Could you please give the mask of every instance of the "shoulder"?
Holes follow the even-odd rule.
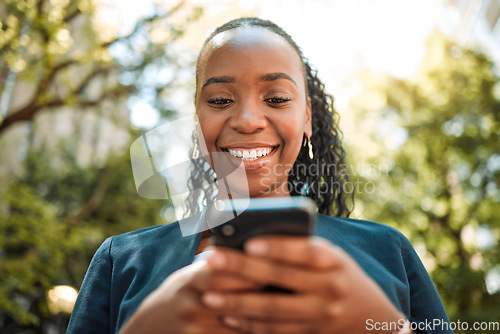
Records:
[[[343,249],[352,256],[369,272],[374,268],[368,268],[375,264],[384,266],[393,272],[397,271],[402,276],[406,272],[408,268],[422,267],[421,262],[411,243],[403,234],[393,227],[371,221],[319,215],[317,222],[316,235],[323,237]]]
[[[159,239],[162,239],[166,237],[171,235],[175,236],[180,235],[179,225],[178,222],[173,222],[168,224],[152,226],[129,232],[113,236],[109,238],[109,243],[113,248],[118,246],[129,247],[133,247],[137,246],[136,242],[140,242],[140,244],[145,245],[150,244]]]
[[[326,238],[333,243],[342,248],[358,262],[368,275],[372,277],[401,311],[410,317],[411,321],[419,323],[431,322],[435,319],[443,319],[449,321],[439,296],[429,275],[410,242],[401,232],[390,226],[370,221],[319,215],[316,228],[316,234]]]
[[[111,249],[110,253],[113,255],[119,252],[123,253],[128,251],[139,252],[144,251],[148,252],[158,248],[169,248],[178,246],[186,243],[191,243],[196,237],[201,220],[201,214],[197,214],[168,224],[152,226],[118,235],[111,237],[110,245]]]
[[[192,216],[178,221],[163,225],[157,225],[118,235],[111,237],[109,243],[110,248],[109,253],[111,259],[115,265],[127,265],[143,261],[149,263],[154,260],[171,259],[188,261],[194,254],[193,248],[202,236],[198,233],[194,234],[184,233],[187,229],[182,227],[183,224],[189,226],[198,226],[200,219],[199,214]]]
[[[426,271],[422,262],[408,238],[396,229],[390,226],[370,221],[347,218],[325,216],[319,214],[317,228],[317,235],[321,236],[342,248],[354,257],[360,262],[374,260],[384,263],[393,270],[397,266],[410,277],[412,272],[422,276]]]
[[[371,221],[348,218],[340,217],[333,217],[320,214],[317,221],[317,231],[319,235],[331,236],[334,234],[338,236],[339,234],[348,239],[361,239],[365,241],[375,241],[396,242],[401,245],[409,243],[408,239],[399,231],[391,226]]]

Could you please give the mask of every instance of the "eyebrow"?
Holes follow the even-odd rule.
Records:
[[[203,84],[202,89],[203,90],[206,86],[217,83],[235,83],[236,81],[234,77],[228,76],[219,76],[215,77],[212,77],[210,78]]]
[[[289,80],[290,81],[297,87],[297,85],[293,78],[288,75],[288,74],[281,72],[277,72],[275,73],[270,73],[262,75],[259,79],[261,81],[273,81],[281,79]],[[212,77],[207,80],[202,86],[202,90],[209,85],[219,83],[235,83],[236,81],[235,77],[229,76],[215,76],[217,77]]]
[[[262,81],[272,81],[280,79],[285,79],[291,81],[297,88],[297,85],[293,78],[288,75],[288,74],[280,72],[275,72],[277,73],[270,73],[263,75],[259,78],[261,82]]]

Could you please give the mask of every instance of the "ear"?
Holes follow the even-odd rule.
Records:
[[[304,133],[307,138],[310,138],[312,135],[312,105],[310,97],[307,97],[306,104],[305,123]]]

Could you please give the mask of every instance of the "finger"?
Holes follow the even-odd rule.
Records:
[[[251,291],[254,291],[261,288],[262,285],[250,280],[244,278],[239,275],[230,275],[222,273],[213,273],[207,280],[204,291],[211,290],[223,292]]]
[[[202,303],[200,294],[195,291],[187,291],[182,298],[179,298],[176,304],[175,317],[184,323],[182,329],[179,328],[175,330],[171,327],[169,332],[182,333],[202,334],[207,333],[230,334],[236,334],[235,329],[223,324],[222,319],[223,314],[217,310],[211,309]],[[162,312],[169,312],[166,310],[162,310]],[[172,311],[170,311],[170,315],[172,315]]]
[[[229,326],[222,321],[222,315],[218,314],[205,310],[205,313],[200,312],[196,318],[185,319],[187,320],[185,327],[178,331],[175,331],[175,333],[181,333],[204,334],[208,333],[227,334],[233,334],[242,333],[234,327]]]
[[[317,329],[313,323],[301,321],[290,321],[284,322],[270,321],[255,319],[240,318],[231,316],[227,316],[223,318],[224,324],[245,333],[253,333],[294,334],[299,334],[318,333]]]
[[[333,268],[341,264],[345,256],[344,251],[323,238],[319,237],[304,237],[284,236],[270,235],[266,236],[256,237],[249,240],[245,245],[245,252],[250,255],[265,257],[273,260],[295,265],[309,267],[321,270]]]
[[[222,317],[215,314],[206,313],[208,314],[200,314],[198,318],[189,320],[182,329],[177,330],[179,331],[173,331],[176,333],[203,334],[209,333],[226,334],[236,334],[241,332],[235,328],[229,326],[222,321]],[[172,328],[170,330],[168,333],[172,333]]]
[[[255,290],[262,286],[238,274],[230,274],[218,272],[214,272],[204,261],[193,265],[194,266],[189,274],[190,280],[189,286],[200,292],[210,290],[224,292],[246,291]]]
[[[294,295],[275,293],[252,293],[225,294],[213,292],[208,292],[203,294],[202,301],[207,307],[218,312],[245,317],[264,319],[297,320],[298,319],[307,320],[324,318],[327,307],[326,300],[315,295],[309,294],[292,294]]]
[[[337,281],[340,279],[335,275],[336,270],[320,271],[297,267],[271,261],[265,258],[253,257],[234,250],[220,248],[207,257],[207,265],[211,267],[216,272],[221,272],[234,275],[239,275],[262,286],[267,285],[274,285],[299,292],[313,292],[325,294],[335,293]]]
[[[188,325],[183,329],[181,333],[186,334],[205,334],[209,333],[224,334],[242,334],[237,329],[231,328],[224,324],[219,324],[215,326],[208,326],[205,324],[193,323]],[[169,331],[165,333],[170,333]]]

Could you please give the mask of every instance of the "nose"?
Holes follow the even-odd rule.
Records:
[[[265,116],[264,112],[263,107],[259,105],[259,102],[255,102],[248,100],[244,101],[240,101],[239,106],[232,111],[230,119],[228,125],[233,129],[238,132],[250,134],[251,133],[257,132],[267,127],[268,122]]]

